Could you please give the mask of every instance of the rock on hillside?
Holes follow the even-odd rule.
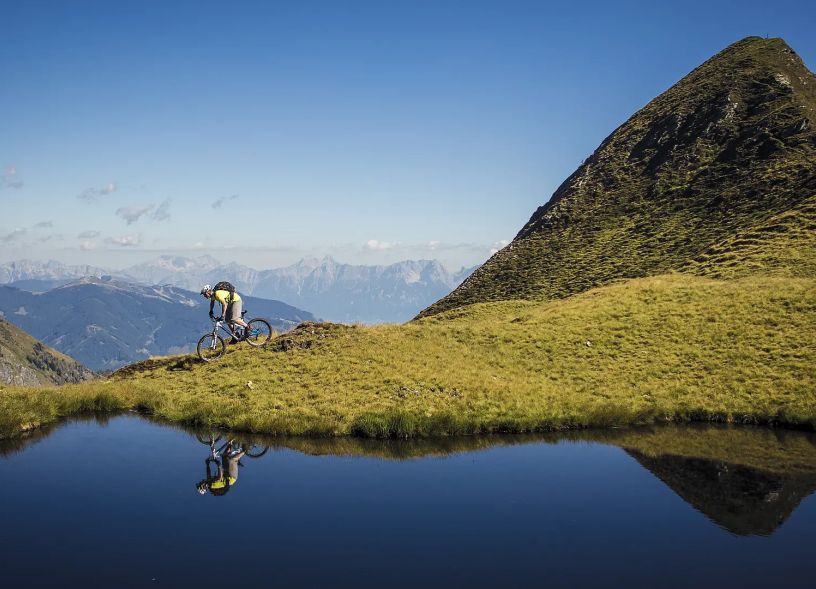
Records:
[[[0,383],[14,385],[35,386],[83,382],[93,377],[93,372],[70,358],[46,346],[7,321],[0,319]]]
[[[511,243],[495,255],[456,290],[421,313],[425,316],[476,302],[515,299],[548,299],[565,297],[618,279],[647,276],[676,270],[730,236],[747,231],[777,215],[794,210],[816,192],[816,78],[783,40],[749,37],[734,44],[708,60],[617,128],[532,216]]]

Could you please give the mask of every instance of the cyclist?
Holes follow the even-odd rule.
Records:
[[[215,302],[221,303],[221,313],[219,319],[228,321],[231,325],[236,324],[244,328],[244,338],[246,338],[247,332],[247,323],[241,318],[242,302],[240,296],[229,283],[223,282],[218,282],[213,289],[208,283],[201,289],[200,294],[210,300],[210,304],[209,315],[211,319],[215,318],[213,311]]]
[[[215,458],[211,457],[207,458],[206,463],[206,478],[196,485],[199,494],[204,494],[208,491],[212,494],[218,496],[225,495],[237,481],[239,461],[246,454],[241,444],[233,445],[233,440],[230,440],[221,455],[221,459],[220,464]],[[213,472],[210,467],[213,463],[217,464],[217,471]]]

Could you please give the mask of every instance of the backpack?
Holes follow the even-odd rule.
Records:
[[[229,300],[232,302],[236,290],[234,286],[230,282],[226,281],[221,281],[216,283],[212,290],[216,291],[221,290],[227,290],[230,294]]]

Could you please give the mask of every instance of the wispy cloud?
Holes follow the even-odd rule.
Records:
[[[233,195],[222,197],[214,201],[211,205],[213,209],[217,209],[222,207],[226,202],[234,200],[240,197],[238,194],[233,194]]]
[[[494,242],[491,246],[490,251],[490,255],[493,255],[505,247],[510,243],[509,240],[501,240]]]
[[[101,234],[100,233],[99,231],[91,230],[87,230],[78,234],[77,237],[79,239],[92,239],[97,237]]]
[[[81,243],[79,247],[80,247],[80,250],[84,251],[88,251],[92,250],[96,248],[96,243],[92,241],[86,240]]]
[[[401,245],[397,242],[392,242],[382,241],[374,239],[369,239],[362,247],[367,250],[377,251],[381,251],[393,249]]]
[[[117,187],[116,183],[111,182],[104,186],[100,187],[91,187],[87,188],[77,195],[77,198],[90,202],[96,202],[101,198],[109,195],[116,191]]]
[[[141,207],[122,207],[116,210],[115,214],[125,220],[129,226],[139,220],[143,216],[149,213],[153,210],[154,206],[153,204]]]
[[[152,220],[158,221],[162,221],[170,218],[169,207],[172,201],[171,199],[166,199],[154,210],[150,216]]]
[[[24,183],[19,177],[17,168],[13,165],[5,167],[0,178],[0,189],[6,188],[15,189],[19,189],[23,187]]]
[[[42,221],[35,224],[34,227],[39,229],[42,228],[52,228],[54,225],[52,221]]]
[[[138,246],[141,242],[141,235],[126,235],[119,237],[110,237],[105,240],[106,243],[113,245],[124,247],[129,247]]]
[[[23,228],[18,228],[3,236],[0,236],[0,242],[5,243],[10,243],[17,240],[27,234],[27,230]]]

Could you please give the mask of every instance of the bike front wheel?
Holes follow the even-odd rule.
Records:
[[[226,347],[224,340],[220,336],[213,334],[207,334],[202,336],[197,345],[197,352],[200,359],[206,362],[208,362],[219,359],[224,354]]]
[[[268,343],[272,336],[272,329],[270,323],[264,319],[257,318],[249,321],[246,330],[247,336],[245,341],[249,344],[256,347],[262,347]]]

